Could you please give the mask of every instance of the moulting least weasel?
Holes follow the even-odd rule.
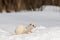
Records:
[[[22,25],[17,26],[16,30],[15,31],[15,35],[23,34],[27,34],[32,33],[32,29],[36,27],[36,25],[32,24],[30,24],[26,27]]]

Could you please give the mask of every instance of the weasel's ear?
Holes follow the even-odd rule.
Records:
[[[28,24],[31,25],[33,24]]]

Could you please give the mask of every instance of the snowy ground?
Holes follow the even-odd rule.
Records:
[[[59,7],[56,8],[56,7],[48,6],[48,7],[44,8],[44,10],[43,11],[35,11],[33,12],[33,11],[29,11],[27,12],[28,11],[16,12],[16,15],[15,12],[12,12],[13,14],[7,14],[4,11],[3,14],[0,14],[0,27],[2,30],[0,30],[1,34],[0,34],[1,36],[0,36],[0,40],[60,40],[60,11],[59,10],[60,10],[60,8]],[[7,36],[11,34],[9,32],[14,32],[15,29],[17,25],[23,24],[23,25],[28,25],[29,23],[35,23],[38,26],[39,26],[37,29],[35,29],[36,31],[33,31],[33,33],[32,34],[24,34],[24,35],[14,35],[14,36]],[[40,29],[38,29],[38,28],[43,26],[43,28],[42,29],[40,28]],[[2,30],[6,30],[2,32]],[[6,31],[8,31],[7,33]],[[43,25],[41,26],[41,25]],[[43,28],[45,28],[43,29]],[[8,34],[6,35],[6,34]],[[57,10],[56,10],[57,9]],[[39,31],[38,30],[39,30]],[[9,37],[9,38],[8,38]]]

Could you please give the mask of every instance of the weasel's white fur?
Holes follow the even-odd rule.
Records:
[[[25,26],[21,25],[19,25],[16,29],[15,33],[17,34],[21,34],[25,33],[26,29]]]
[[[31,33],[33,32],[31,30],[36,27],[34,24],[30,24],[26,27],[22,25],[17,26],[15,33],[18,35],[19,34]]]

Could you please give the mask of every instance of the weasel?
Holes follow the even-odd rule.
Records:
[[[26,27],[22,25],[19,25],[16,29],[15,33],[16,35],[23,34],[28,34],[33,32],[31,30],[36,27],[34,24],[30,24]]]

